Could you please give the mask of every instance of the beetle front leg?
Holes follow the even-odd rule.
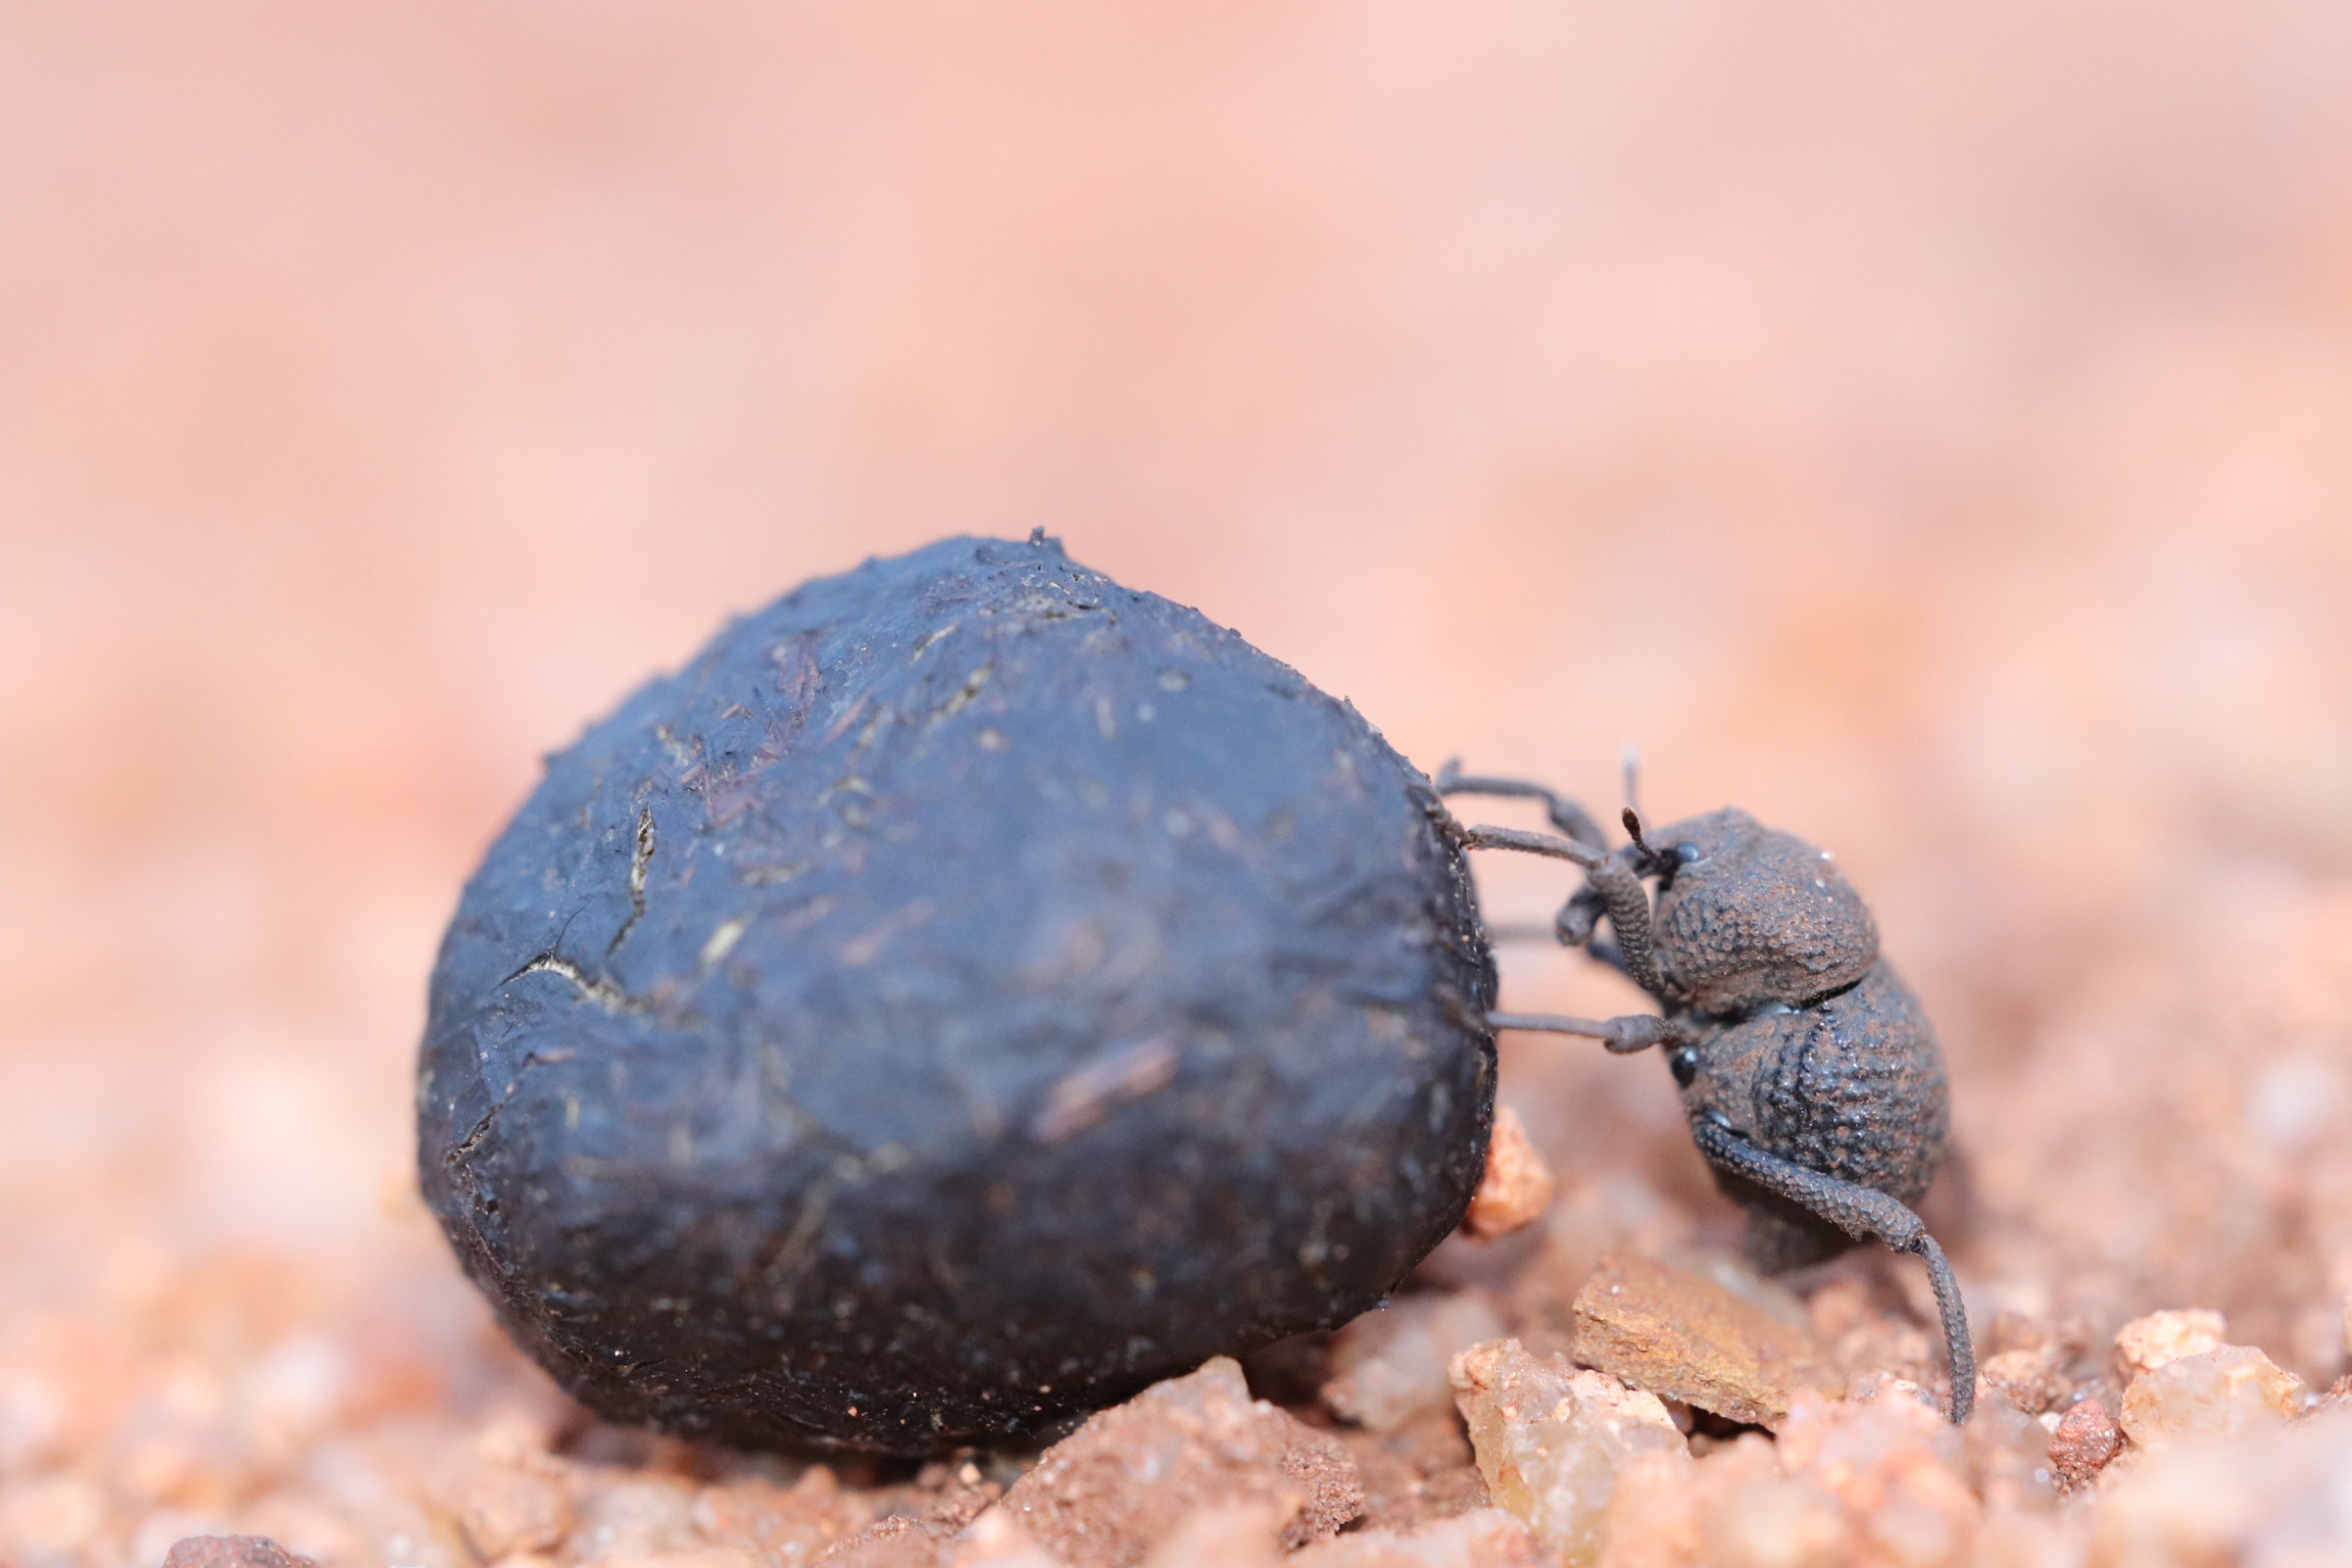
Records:
[[[1876,1238],[1894,1250],[1920,1255],[1927,1265],[1942,1322],[1951,1367],[1952,1383],[1949,1416],[1953,1424],[1965,1424],[1973,1406],[1977,1366],[1961,1295],[1944,1253],[1914,1210],[1885,1194],[1800,1166],[1752,1144],[1711,1114],[1691,1121],[1692,1140],[1708,1161],[1792,1201],[1856,1238]]]
[[[1433,783],[1440,795],[1473,795],[1543,800],[1551,824],[1569,838],[1604,852],[1608,849],[1606,837],[1594,819],[1577,803],[1541,784],[1523,780],[1479,776],[1466,776],[1459,773],[1458,758],[1444,763]]]
[[[1695,1036],[1679,1020],[1651,1014],[1623,1015],[1606,1019],[1589,1019],[1567,1015],[1522,1014],[1492,1011],[1485,1016],[1490,1029],[1557,1033],[1598,1039],[1611,1054],[1631,1054],[1656,1046],[1674,1047],[1695,1043]]]
[[[1458,827],[1458,842],[1469,849],[1507,849],[1568,860],[1586,870],[1587,892],[1609,919],[1616,942],[1616,964],[1642,989],[1663,1000],[1666,988],[1656,960],[1649,897],[1640,872],[1629,859],[1632,850],[1605,855],[1579,841],[1552,835],[1482,824]],[[1584,906],[1574,898],[1562,912],[1562,938],[1573,943],[1574,933],[1569,923]]]

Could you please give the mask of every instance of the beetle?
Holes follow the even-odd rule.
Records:
[[[1949,1091],[1939,1050],[1922,1006],[1882,954],[1871,910],[1826,851],[1729,808],[1647,832],[1634,804],[1628,759],[1627,844],[1613,848],[1588,811],[1545,786],[1518,779],[1465,775],[1449,761],[1435,780],[1440,794],[1541,800],[1557,834],[1455,824],[1463,845],[1564,858],[1584,870],[1584,881],[1555,916],[1556,937],[1613,965],[1659,1004],[1660,1012],[1599,1019],[1489,1011],[1488,1026],[1596,1038],[1610,1053],[1664,1052],[1696,1145],[1722,1189],[1747,1211],[1746,1254],[1770,1274],[1821,1260],[1868,1238],[1924,1259],[1934,1288],[1951,1364],[1950,1421],[1964,1424],[1974,1403],[1975,1362],[1962,1298],[1942,1250],[1912,1207],[1928,1189],[1949,1142]],[[1603,918],[1614,941],[1597,936]]]

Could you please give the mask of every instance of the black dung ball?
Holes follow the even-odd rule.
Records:
[[[1439,830],[1429,784],[1351,710],[1197,612],[1084,570],[1042,537],[1021,545],[960,538],[810,584],[728,627],[678,675],[650,683],[560,756],[466,888],[433,974],[417,1094],[422,1189],[462,1260],[516,1339],[575,1396],[607,1416],[749,1445],[920,1451],[1026,1434],[1223,1354],[1344,1321],[1373,1305],[1456,1224],[1481,1172],[1493,1102],[1492,1037],[1461,1022],[1491,1006],[1494,976],[1462,854]]]

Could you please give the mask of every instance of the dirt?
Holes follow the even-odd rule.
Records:
[[[1610,1561],[2090,1565],[2342,1558],[2352,1221],[2352,56],[2328,6],[1876,10],[1189,8],[692,8],[118,4],[0,16],[0,1556],[21,1568],[153,1568],[185,1537],[259,1534],[328,1568],[786,1568],[841,1545],[1044,1566],[1044,1544],[986,1527],[1036,1452],[833,1466],[678,1444],[588,1421],[505,1348],[415,1200],[408,1144],[423,979],[463,880],[553,751],[621,693],[789,584],[955,532],[1050,530],[1111,575],[1199,608],[1354,705],[1414,761],[1548,778],[1611,820],[1628,740],[1659,821],[1733,804],[1837,853],[1943,1040],[1957,1154],[1924,1207],[1966,1288],[1988,1382],[1966,1439],[1926,1423],[1942,1360],[1919,1266],[1866,1250],[1789,1281],[1839,1386],[1767,1434],[1666,1404],[1686,1447],[1619,1470],[1604,1520]],[[1577,1297],[1612,1250],[1690,1267],[1737,1245],[1659,1062],[1527,1037],[1505,1044],[1502,1088],[1556,1186],[1545,1217],[1513,1236],[1444,1244],[1411,1294],[1471,1298],[1536,1358],[1574,1352]],[[1250,1365],[1261,1396],[1350,1456],[1364,1512],[1301,1559],[1510,1561],[1537,1548],[1489,1496],[1422,1335],[1387,1431],[1346,1423],[1318,1391],[1362,1365],[1311,1344]],[[1510,1008],[1608,1016],[1641,999],[1545,938],[1563,878],[1490,855],[1480,866]],[[1243,1509],[1189,1515],[1152,1552],[1279,1553],[1282,1522]],[[2218,1314],[2217,1343],[2155,1367],[2117,1356],[2117,1331],[2159,1310]]]

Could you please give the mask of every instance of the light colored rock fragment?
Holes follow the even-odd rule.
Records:
[[[2170,1309],[2149,1314],[2124,1325],[2115,1337],[2115,1363],[2119,1374],[2127,1384],[2133,1378],[2180,1357],[2208,1352],[2222,1346],[2227,1323],[2222,1313],[2211,1309]]]
[[[2352,1561],[2352,1411],[2324,1411],[2304,1421],[2274,1424],[2232,1436],[2188,1438],[2111,1475],[2099,1486],[2089,1558],[2092,1568],[2199,1568],[2242,1564],[2258,1568],[2314,1568]]]
[[[2088,1552],[2088,1511],[2019,1511],[1987,1508],[1971,1550],[1966,1568],[2083,1568]]]
[[[1998,1388],[1982,1384],[1971,1418],[1961,1433],[1961,1474],[1988,1512],[2048,1511],[2056,1507],[2060,1491],[2051,1451],[2054,1428],[2014,1402]]]
[[[552,1553],[570,1533],[573,1517],[570,1490],[561,1462],[511,1440],[510,1434],[495,1430],[478,1441],[475,1462],[465,1475],[457,1496],[458,1519],[469,1544],[484,1561],[493,1562],[520,1553]]]
[[[1683,1568],[1701,1559],[1695,1512],[1699,1476],[1718,1466],[1727,1448],[1698,1463],[1666,1449],[1636,1453],[1621,1467],[1605,1515],[1599,1568]],[[1766,1461],[1778,1469],[1763,1439],[1754,1440],[1766,1448]]]
[[[689,1482],[674,1476],[636,1473],[597,1489],[584,1501],[570,1539],[572,1556],[584,1563],[638,1559],[696,1549],[705,1544],[693,1522],[695,1491]]]
[[[1889,1381],[1875,1400],[1825,1401],[1810,1391],[1799,1392],[1779,1434],[1778,1452],[1786,1477],[1812,1485],[1837,1499],[1842,1511],[1845,1541],[1832,1560],[1841,1563],[1899,1564],[1906,1568],[1941,1568],[1966,1562],[1981,1517],[1981,1503],[1964,1479],[1963,1438],[1936,1409],[1905,1385]]]
[[[1978,1374],[2022,1409],[2037,1414],[2056,1407],[2073,1389],[2065,1374],[2062,1348],[2053,1344],[2002,1351],[1981,1359]]]
[[[1818,1351],[1808,1331],[1740,1297],[1716,1281],[1629,1251],[1606,1256],[1576,1298],[1574,1353],[1578,1361],[1609,1372],[1635,1386],[1744,1423],[1777,1427],[1800,1388],[1831,1392],[1838,1380]]]
[[[1154,1546],[1146,1561],[1145,1568],[1276,1568],[1285,1560],[1280,1538],[1289,1519],[1287,1509],[1260,1501],[1230,1505],[1213,1505],[1194,1511]]]
[[[772,1568],[805,1568],[832,1544],[868,1522],[871,1512],[862,1499],[844,1492],[830,1467],[813,1464],[789,1486],[759,1476],[738,1476],[702,1488],[694,1503],[691,1520],[701,1537],[714,1544],[743,1546]]]
[[[2140,1446],[2154,1446],[2191,1436],[2228,1434],[2280,1422],[2301,1411],[2303,1390],[2299,1380],[2273,1364],[2266,1354],[2253,1347],[2225,1347],[2167,1360],[2134,1378],[2122,1398],[2119,1419],[2125,1434]]]
[[[1728,1475],[1714,1476],[1698,1510],[1698,1536],[1704,1549],[1702,1561],[1730,1568],[1829,1568],[1851,1560],[1849,1525],[1843,1505],[1834,1494],[1813,1480],[1786,1475],[1755,1456],[1763,1440],[1745,1439],[1731,1461],[1739,1467]]]
[[[1059,1561],[1028,1536],[1004,1509],[993,1506],[976,1517],[957,1539],[948,1558],[949,1568],[1060,1568]]]
[[[1125,1404],[1097,1413],[1076,1434],[1052,1447],[1007,1493],[1001,1506],[1029,1537],[1074,1568],[1131,1568],[1203,1508],[1263,1505],[1279,1508],[1284,1547],[1332,1534],[1362,1510],[1363,1494],[1355,1466],[1336,1442],[1310,1430],[1270,1403],[1251,1399],[1238,1362],[1218,1356],[1188,1377],[1162,1381]]]
[[[1965,1438],[1905,1384],[1882,1379],[1867,1401],[1826,1400],[1812,1391],[1799,1391],[1777,1443],[1749,1433],[1682,1467],[1661,1466],[1649,1456],[1632,1460],[1621,1470],[1600,1568],[2009,1568],[2017,1553],[1995,1561],[1981,1555],[1983,1507],[1964,1477],[1968,1469]],[[2035,1537],[2013,1527],[2001,1539],[2011,1545]],[[2014,1425],[2034,1426],[2030,1418],[2011,1408]]]
[[[1542,1568],[1549,1561],[1519,1519],[1498,1508],[1487,1507],[1426,1523],[1405,1532],[1372,1529],[1312,1544],[1287,1559],[1291,1568]]]
[[[615,1568],[762,1568],[760,1558],[743,1547],[713,1545],[688,1550],[660,1553],[649,1557],[615,1560]]]
[[[1331,1345],[1333,1377],[1321,1390],[1324,1403],[1339,1416],[1378,1433],[1395,1430],[1422,1410],[1446,1403],[1453,1396],[1449,1370],[1453,1357],[1475,1345],[1501,1337],[1506,1326],[1483,1296],[1471,1290],[1447,1294],[1403,1298],[1387,1309],[1362,1315],[1338,1332]]]
[[[1547,1163],[1534,1146],[1515,1110],[1507,1104],[1496,1104],[1484,1171],[1465,1213],[1462,1227],[1475,1237],[1492,1238],[1514,1232],[1541,1217],[1551,1202],[1555,1182]]]
[[[1607,1374],[1578,1369],[1563,1356],[1534,1357],[1514,1339],[1475,1347],[1454,1361],[1452,1379],[1478,1462],[1494,1502],[1519,1518],[1537,1539],[1574,1568],[1597,1562],[1605,1539],[1607,1511],[1620,1469],[1638,1453],[1667,1453],[1688,1462],[1688,1446],[1662,1402],[1650,1394],[1627,1388]]]

